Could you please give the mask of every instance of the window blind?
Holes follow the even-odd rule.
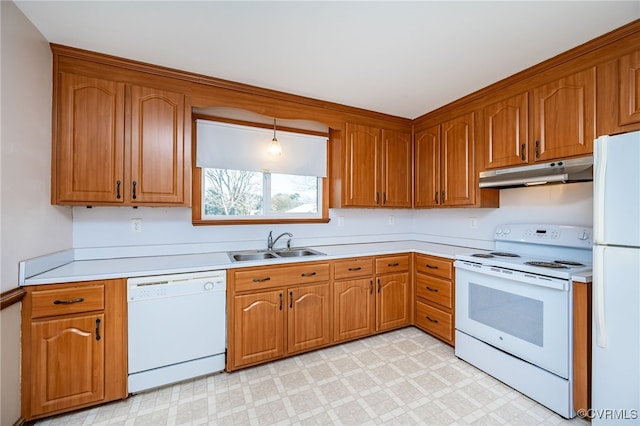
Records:
[[[282,131],[277,130],[276,136],[282,147],[282,154],[278,156],[272,156],[267,153],[267,148],[273,137],[273,130],[199,119],[196,122],[196,144],[197,154],[196,163],[197,167],[255,171],[308,176],[327,177],[327,138],[323,137]]]

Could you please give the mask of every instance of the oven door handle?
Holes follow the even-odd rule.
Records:
[[[563,291],[568,291],[568,281],[560,279],[536,275],[487,265],[483,265],[465,261],[456,260],[454,266],[457,268],[468,270],[479,274],[493,276],[518,282]]]

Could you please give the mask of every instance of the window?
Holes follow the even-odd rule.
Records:
[[[202,188],[203,219],[211,219],[218,220],[259,217],[264,218],[322,218],[321,189],[321,179],[314,176],[305,176],[234,170],[214,168],[203,168],[202,173],[203,180]]]
[[[196,166],[193,171],[193,198],[192,213],[194,225],[221,224],[285,223],[298,222],[311,223],[328,222],[328,201],[326,171],[326,149],[327,135],[316,132],[309,134],[278,130],[277,137],[282,146],[282,158],[267,158],[266,149],[274,134],[273,128],[248,126],[232,123],[198,119],[196,123]]]

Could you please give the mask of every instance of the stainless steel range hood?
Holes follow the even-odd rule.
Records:
[[[479,184],[480,188],[508,188],[556,183],[584,182],[593,180],[593,157],[583,157],[546,163],[495,170],[486,171],[479,173]]]

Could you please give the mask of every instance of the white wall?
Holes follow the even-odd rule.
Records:
[[[334,209],[330,211],[331,221],[327,224],[299,225],[274,225],[192,226],[190,208],[92,208],[74,207],[74,247],[79,258],[109,257],[117,256],[235,250],[265,247],[268,233],[272,229],[275,235],[286,231],[294,233],[293,245],[318,245],[350,242],[389,241],[410,238],[416,238],[430,241],[478,247],[485,247],[492,242],[495,226],[499,224],[524,222],[592,226],[592,183],[573,184],[501,190],[501,209],[430,209],[426,210]],[[131,232],[130,220],[134,218],[141,218],[143,222],[142,233]],[[470,229],[469,218],[475,218],[477,228]]]
[[[5,292],[18,286],[18,261],[72,247],[72,211],[68,208],[50,206],[52,61],[52,55],[47,41],[11,1],[0,1],[1,75],[0,192],[0,251],[1,255],[0,292]],[[20,419],[20,303],[0,311],[1,330],[0,377],[1,425],[10,425]]]
[[[492,240],[496,225],[514,223],[530,223],[593,226],[593,183],[587,182],[569,184],[507,189],[500,190],[500,209],[449,209],[416,211],[413,218],[413,232],[425,239],[429,239],[446,236],[453,239],[452,244],[457,239],[468,239],[480,241]],[[475,229],[470,228],[470,218],[475,218],[477,225]]]

